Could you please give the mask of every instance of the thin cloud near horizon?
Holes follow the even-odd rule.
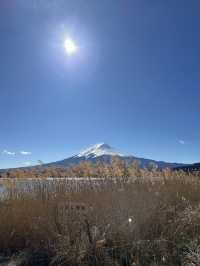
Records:
[[[5,150],[2,151],[2,154],[5,155],[9,155],[14,156],[18,154],[23,155],[30,155],[33,153],[29,151],[23,151],[17,152],[9,151],[5,149]]]
[[[17,153],[6,150],[3,150],[2,153],[3,154],[15,156],[16,154]]]
[[[20,154],[23,155],[31,155],[32,153],[28,151],[20,151]]]

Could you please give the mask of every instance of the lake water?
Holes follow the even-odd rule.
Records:
[[[91,187],[97,189],[103,187],[107,187],[112,184],[115,181],[101,178],[54,178],[50,177],[48,178],[32,178],[24,179],[16,178],[10,179],[4,178],[0,179],[0,193],[1,195],[5,193],[10,189],[8,188],[14,188],[15,190],[24,191],[37,191],[37,188],[44,189],[48,188],[48,192],[52,190],[52,192],[58,191],[62,192],[63,191],[71,191],[71,190],[75,191],[79,191],[85,188]]]

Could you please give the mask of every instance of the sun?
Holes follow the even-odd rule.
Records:
[[[74,41],[70,38],[69,38],[65,40],[64,45],[65,49],[67,53],[67,54],[71,55],[76,53],[77,51],[77,47]]]

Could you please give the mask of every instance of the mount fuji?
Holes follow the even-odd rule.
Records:
[[[148,167],[150,163],[154,163],[157,167],[161,169],[166,168],[174,168],[184,166],[184,164],[166,162],[162,161],[158,161],[150,159],[136,157],[132,155],[128,155],[111,147],[110,145],[104,143],[100,143],[92,146],[86,149],[81,151],[73,156],[63,160],[46,164],[46,166],[63,167],[67,167],[79,164],[79,163],[87,161],[92,163],[101,162],[110,163],[113,157],[118,157],[128,163],[130,163],[136,160],[140,162],[140,166],[143,168]]]

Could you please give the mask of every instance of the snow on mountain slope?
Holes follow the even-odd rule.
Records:
[[[77,157],[94,158],[99,157],[103,155],[118,156],[124,157],[125,155],[109,146],[109,145],[104,143],[100,143],[86,149],[82,151],[78,154],[73,157]]]
[[[171,163],[166,162],[162,161],[157,161],[150,159],[136,157],[132,155],[130,155],[124,154],[113,148],[107,144],[103,143],[99,143],[86,149],[75,155],[65,159],[47,164],[44,166],[65,167],[70,167],[70,166],[79,164],[79,163],[87,161],[93,163],[102,162],[109,163],[112,161],[112,157],[115,156],[120,156],[120,158],[129,164],[130,163],[136,160],[140,162],[141,169],[142,168],[149,167],[149,163],[153,163],[156,165],[161,169],[168,168],[173,168],[181,166],[185,166],[183,164]]]

